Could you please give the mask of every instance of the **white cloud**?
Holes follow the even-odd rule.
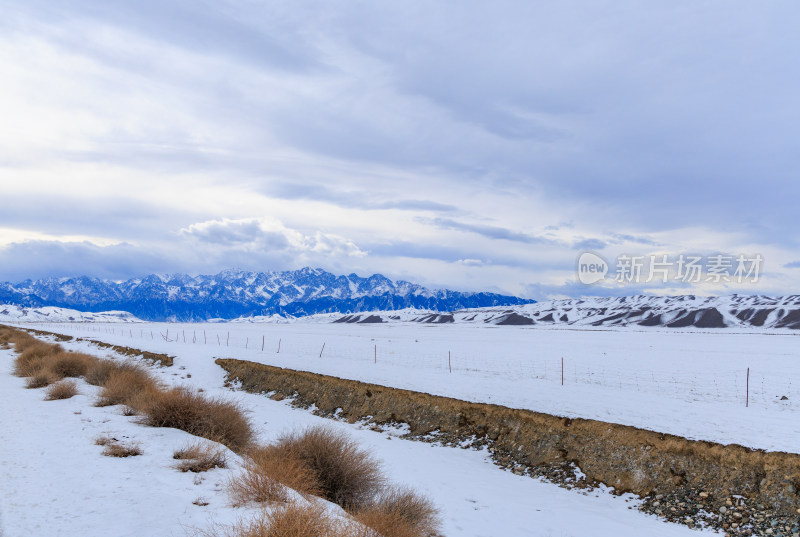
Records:
[[[311,235],[306,235],[296,230],[288,228],[276,220],[263,218],[253,219],[229,219],[213,220],[196,223],[180,230],[181,235],[225,249],[284,251],[313,258],[317,256],[348,257],[363,257],[367,255],[353,241],[335,234],[317,231]]]

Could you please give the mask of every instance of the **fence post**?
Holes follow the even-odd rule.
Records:
[[[322,349],[321,349],[319,357],[321,358],[325,347],[325,343],[323,343]]]
[[[449,372],[452,373],[451,358],[451,353],[452,352],[448,351],[448,362]]]
[[[564,383],[564,359],[562,356],[561,361],[561,384],[563,387]]]
[[[746,407],[749,407],[749,385],[750,369],[748,366],[747,370],[746,383]]]

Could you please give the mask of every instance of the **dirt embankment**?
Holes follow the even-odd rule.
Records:
[[[274,392],[285,397],[293,397],[297,405],[308,406],[315,404],[321,414],[335,414],[351,421],[369,417],[376,423],[407,423],[414,437],[436,432],[438,438],[456,442],[474,437],[489,447],[496,461],[506,467],[564,468],[565,464],[574,463],[585,473],[589,481],[605,483],[620,492],[632,492],[640,496],[701,498],[705,507],[722,513],[734,511],[725,504],[736,495],[744,496],[751,503],[776,516],[795,518],[800,506],[800,455],[753,450],[740,446],[697,441],[627,426],[591,420],[563,418],[531,411],[463,401],[455,399],[232,359],[217,359],[216,363],[226,370],[229,381],[240,381],[243,389],[252,392]],[[744,521],[739,517],[734,528],[747,521],[748,513],[744,512]]]

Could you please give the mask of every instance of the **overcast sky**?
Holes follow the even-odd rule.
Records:
[[[119,280],[155,272],[215,273],[223,269],[282,270],[313,266],[339,273],[382,274],[435,287],[506,292],[532,298],[628,293],[797,293],[800,280],[800,176],[800,6],[795,2],[614,1],[372,2],[109,0],[0,0],[0,281],[84,274]],[[758,283],[577,283],[576,261],[588,249],[614,264],[619,255],[760,254],[764,259]]]

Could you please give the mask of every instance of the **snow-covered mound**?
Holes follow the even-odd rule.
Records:
[[[283,316],[279,314],[273,314],[271,315],[262,315],[245,317],[241,317],[228,321],[235,323],[264,323],[283,324],[292,322],[295,318],[291,316]],[[227,322],[223,319],[214,319],[209,322]]]
[[[800,329],[800,295],[781,297],[751,296],[701,297],[692,295],[660,297],[662,296],[634,296],[555,300],[518,306],[467,309],[446,313],[423,310],[412,310],[356,313],[336,317],[332,322],[343,323],[377,323],[410,322],[437,324],[442,323],[463,323],[503,325],[642,326],[646,327],[697,328],[753,327],[772,329],[781,328]]]
[[[143,322],[130,313],[122,311],[110,311],[95,313],[83,312],[71,309],[56,307],[24,307],[13,305],[0,305],[0,322],[46,322],[50,323],[73,322]]]

